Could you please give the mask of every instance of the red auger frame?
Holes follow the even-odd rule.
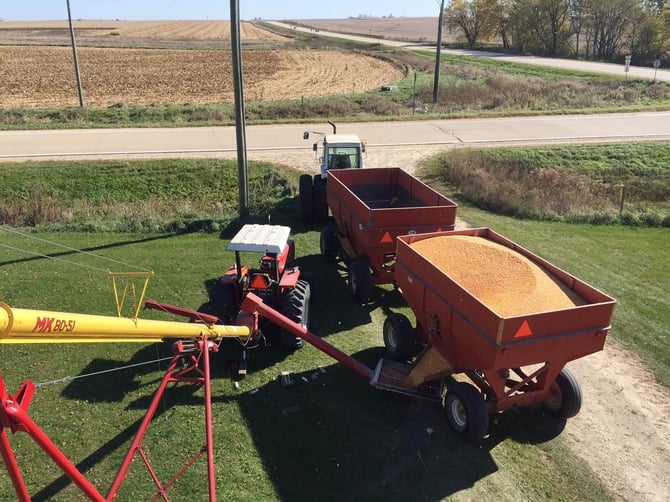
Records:
[[[92,501],[111,501],[116,497],[133,460],[137,456],[141,458],[156,487],[156,492],[151,500],[168,500],[167,492],[184,473],[205,453],[207,460],[209,501],[216,501],[215,471],[214,466],[209,351],[216,351],[218,346],[206,337],[200,340],[176,341],[173,346],[174,355],[143,419],[127,454],[106,496],[101,494],[68,459],[28,415],[28,409],[35,388],[33,382],[25,382],[14,396],[7,393],[4,382],[0,376],[0,452],[20,502],[30,502],[31,499],[16,461],[6,430],[12,433],[21,432],[27,433],[33,440],[53,461],[72,482],[76,484],[84,495]],[[154,471],[142,447],[142,442],[169,383],[185,383],[200,384],[204,386],[205,402],[205,443],[169,481],[161,482]],[[185,360],[189,363],[186,368],[177,370],[180,360]]]
[[[18,498],[22,502],[31,500],[6,432],[26,432],[88,499],[96,501],[111,501],[116,497],[134,458],[140,456],[157,488],[152,500],[168,500],[167,492],[198,458],[205,454],[207,458],[209,501],[216,502],[213,444],[209,352],[218,350],[220,340],[225,337],[244,339],[249,337],[248,327],[216,325],[209,317],[184,309],[182,314],[201,321],[197,323],[175,322],[20,309],[14,309],[0,302],[0,344],[133,342],[140,343],[160,342],[166,339],[176,339],[173,345],[173,357],[144,417],[107,495],[103,496],[68,459],[30,417],[28,411],[35,387],[30,381],[24,383],[15,395],[9,394],[0,374],[0,454],[8,472]],[[143,439],[162,399],[166,388],[169,383],[184,383],[204,385],[205,424],[205,443],[167,483],[159,480],[142,446]]]
[[[30,497],[6,433],[26,432],[90,501],[110,501],[116,498],[133,460],[137,456],[141,458],[156,487],[151,501],[162,500],[169,501],[167,492],[188,469],[205,453],[207,458],[209,502],[216,502],[215,470],[214,465],[209,351],[218,351],[217,339],[223,336],[244,338],[250,335],[247,327],[237,326],[209,325],[200,323],[162,323],[163,329],[168,325],[179,324],[181,329],[192,331],[200,326],[203,334],[195,339],[181,339],[173,343],[174,355],[143,419],[132,443],[106,496],[102,495],[69,460],[28,415],[28,410],[35,387],[32,382],[25,382],[14,396],[8,393],[0,375],[0,453],[20,502],[30,502]],[[204,386],[205,424],[205,443],[168,482],[162,482],[156,475],[142,446],[142,442],[169,383],[183,383],[200,384]],[[249,292],[242,305],[242,310],[247,316],[256,312],[319,349],[368,381],[373,377],[373,370],[321,339],[300,325],[263,303],[260,297]],[[12,310],[7,307],[5,317],[0,317],[0,339],[12,331],[12,324],[34,325],[29,314],[42,312]],[[178,309],[173,313],[206,322],[208,318],[188,309]],[[104,316],[65,315],[77,316],[78,325],[92,317],[99,325]],[[17,335],[18,339],[27,341],[29,328]],[[110,323],[128,321],[115,318],[103,318]],[[178,365],[183,359],[189,364],[179,371]],[[141,339],[139,334],[132,333],[136,340]],[[40,336],[40,342],[45,343],[44,335]],[[118,331],[123,331],[123,326],[117,326]],[[113,332],[114,337],[120,336],[118,332]],[[14,326],[18,332],[22,326]],[[96,341],[102,341],[98,333]],[[69,339],[73,341],[76,332]],[[157,321],[142,321],[148,323]]]

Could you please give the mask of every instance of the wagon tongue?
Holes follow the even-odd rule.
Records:
[[[411,385],[408,377],[414,368],[414,365],[385,359],[380,359],[375,369],[374,375],[370,382],[371,385],[377,389],[389,391],[420,398],[438,402],[441,401],[443,390],[443,385],[440,380],[433,380],[414,387],[407,385]]]

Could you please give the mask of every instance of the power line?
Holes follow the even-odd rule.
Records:
[[[123,262],[110,258],[86,251],[61,244],[34,236],[5,226],[0,226],[0,230],[51,245],[98,259],[145,272],[150,272],[150,270]],[[57,260],[77,265],[85,266],[84,265],[57,258],[53,256],[41,254],[36,252],[17,248],[2,244],[3,247],[10,248],[18,251],[22,251],[26,253]],[[90,266],[86,266],[88,268],[93,268],[96,270],[101,270]]]

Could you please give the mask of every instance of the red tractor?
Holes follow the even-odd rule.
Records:
[[[227,250],[235,252],[235,262],[222,277],[220,277],[210,290],[210,299],[200,310],[217,316],[222,324],[247,325],[251,332],[251,343],[258,342],[262,339],[265,320],[258,314],[245,314],[240,312],[240,305],[248,293],[252,292],[261,298],[265,304],[270,306],[301,326],[307,327],[309,320],[311,293],[309,283],[302,277],[299,269],[295,264],[295,243],[289,239],[290,228],[285,226],[247,224],[236,234],[227,246]],[[258,269],[250,269],[242,264],[240,252],[262,253]],[[289,348],[299,348],[303,346],[303,341],[286,330],[281,330],[281,340],[283,345]]]
[[[295,246],[293,241],[288,238],[291,229],[287,226],[247,224],[233,237],[226,249],[235,252],[235,263],[214,283],[209,292],[209,301],[204,304],[195,312],[152,301],[146,301],[146,307],[164,310],[189,317],[197,322],[201,322],[248,326],[251,334],[245,345],[249,348],[256,346],[265,338],[263,330],[269,323],[257,312],[248,315],[240,311],[240,307],[247,294],[252,292],[263,300],[263,303],[271,307],[301,326],[308,327],[311,295],[310,285],[295,264]],[[280,332],[282,345],[292,349],[302,348],[304,341],[283,328]],[[242,264],[240,253],[262,253],[258,268],[249,268]]]

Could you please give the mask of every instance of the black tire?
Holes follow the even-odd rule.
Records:
[[[320,235],[320,252],[324,260],[331,262],[336,260],[339,247],[339,239],[337,230],[334,226],[330,225],[323,228]]]
[[[577,415],[580,410],[582,402],[582,394],[580,385],[575,375],[568,368],[563,368],[552,384],[550,385],[548,397],[542,403],[543,407],[552,415],[561,419],[568,419]]]
[[[314,218],[314,207],[313,203],[314,199],[314,190],[312,182],[312,177],[306,174],[299,177],[299,195],[301,214],[302,221],[306,223],[311,223]]]
[[[210,294],[210,301],[201,307],[201,309],[207,309],[198,311],[218,316],[220,324],[234,325],[239,309],[236,287],[232,284],[224,284],[219,281],[212,288]]]
[[[392,313],[386,319],[383,326],[383,337],[385,348],[393,360],[401,361],[405,361],[414,356],[415,340],[414,334],[411,323],[407,317],[402,314],[396,313]]]
[[[372,277],[368,263],[364,260],[355,260],[348,266],[348,284],[351,295],[357,300],[363,303],[368,301],[372,293],[373,284],[372,281]]]
[[[303,279],[299,279],[295,288],[286,291],[282,296],[280,300],[280,310],[283,315],[303,327],[308,328],[309,324],[311,301],[311,291],[309,283]],[[304,346],[303,340],[283,328],[280,333],[282,345],[290,349],[297,349]]]
[[[322,178],[320,174],[314,176],[314,184],[313,182],[314,190],[313,202],[314,212],[314,221],[321,222],[327,220],[329,208],[328,207],[327,196],[326,179]]]
[[[481,394],[477,388],[466,382],[455,382],[449,386],[446,396],[445,403],[445,412],[450,426],[454,432],[460,435],[469,442],[476,442],[483,438],[488,429],[489,423],[489,418],[486,404]]]

